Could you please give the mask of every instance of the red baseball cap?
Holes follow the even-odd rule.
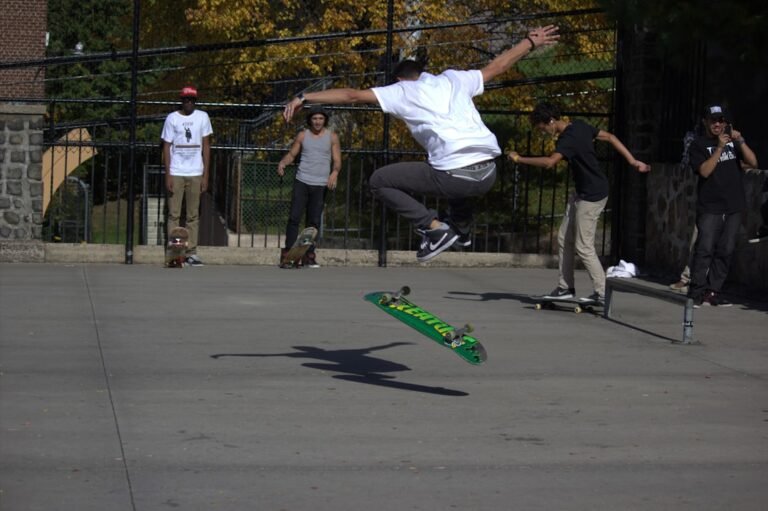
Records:
[[[186,86],[181,89],[180,93],[180,97],[192,97],[197,98],[198,94],[198,92],[196,88],[192,86]]]

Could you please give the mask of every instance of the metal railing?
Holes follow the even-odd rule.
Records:
[[[295,167],[288,167],[283,179],[277,175],[276,166],[288,147],[252,149],[222,145],[213,142],[209,193],[211,225],[226,229],[226,245],[242,247],[279,247],[284,241]],[[497,182],[487,196],[475,198],[475,222],[472,245],[467,251],[556,254],[557,229],[573,186],[570,171],[565,164],[555,170],[516,165],[503,156],[497,159]],[[53,186],[62,171],[75,177],[92,191],[88,196],[90,218],[81,218],[83,209],[67,207],[68,195],[55,192],[47,213],[44,237],[52,239],[64,223],[76,221],[89,227],[83,242],[124,244],[129,180],[127,174],[129,155],[126,144],[119,141],[105,142],[64,141],[51,144],[48,151],[93,154],[90,158],[74,156],[73,161],[83,161],[74,169],[50,167],[47,185]],[[382,151],[363,151],[345,147],[342,152],[343,167],[337,188],[327,194],[320,237],[323,246],[350,249],[381,249],[380,240],[385,239],[387,250],[414,250],[419,240],[411,225],[390,212],[382,223],[381,205],[369,194],[367,183],[372,173],[383,163]],[[137,204],[134,220],[138,226],[136,244],[163,244],[165,240],[166,197],[159,145],[144,144],[137,147],[136,157],[141,175],[135,181]],[[548,141],[536,138],[527,128],[519,139],[506,144],[525,154],[548,154]],[[598,252],[604,255],[610,254],[611,203],[601,221]],[[609,177],[613,176],[614,156],[607,145],[598,145],[600,159]],[[389,161],[423,159],[423,155],[412,151],[389,151]],[[448,208],[445,201],[423,197],[424,204],[441,212]],[[603,114],[585,120],[606,129],[610,118]],[[209,244],[214,237],[202,228],[200,245]],[[523,125],[523,113],[510,114],[514,124]]]

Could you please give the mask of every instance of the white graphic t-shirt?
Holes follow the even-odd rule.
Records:
[[[176,176],[198,176],[203,174],[204,167],[202,155],[202,140],[213,133],[209,117],[205,111],[196,110],[189,115],[184,115],[177,111],[173,112],[167,116],[161,136],[162,140],[171,144],[170,153],[171,153],[170,174]]]

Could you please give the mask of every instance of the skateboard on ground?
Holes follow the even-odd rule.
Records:
[[[189,233],[187,229],[183,227],[175,227],[169,234],[166,252],[166,266],[172,268],[183,268],[186,264],[186,251],[188,247]]]
[[[280,266],[283,268],[300,268],[300,263],[302,258],[313,244],[318,232],[316,228],[312,227],[307,227],[301,232],[292,246],[281,260]]]
[[[755,244],[760,243],[766,240],[768,240],[768,236],[763,236],[759,237],[756,237],[748,239],[748,242],[752,244]]]
[[[603,308],[603,303],[596,300],[589,300],[582,298],[569,298],[565,299],[559,298],[546,298],[543,296],[530,296],[535,302],[534,308],[537,310],[547,309],[552,310],[559,308],[569,309],[576,313],[580,313],[586,311],[595,313],[597,308]]]
[[[411,302],[404,297],[410,293],[410,288],[405,286],[396,292],[375,292],[365,295],[364,299],[441,345],[451,350],[470,364],[480,364],[487,359],[487,352],[480,342],[475,338],[468,335],[473,329],[472,325],[466,324],[460,328],[456,328]]]

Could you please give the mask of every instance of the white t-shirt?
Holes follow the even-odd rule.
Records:
[[[161,136],[162,140],[171,144],[170,153],[171,153],[170,170],[171,175],[178,176],[198,176],[203,174],[204,166],[202,155],[202,138],[213,134],[209,116],[205,111],[195,110],[189,115],[184,115],[177,111],[171,113],[166,118]]]
[[[418,80],[404,80],[391,85],[372,89],[383,111],[391,114],[405,122],[413,137],[427,151],[429,164],[437,170],[451,170],[494,158],[500,155],[501,151],[495,136],[484,124],[471,98],[484,92],[484,84],[481,71],[477,70],[464,71],[448,70],[437,76],[422,72]]]

